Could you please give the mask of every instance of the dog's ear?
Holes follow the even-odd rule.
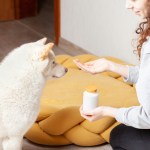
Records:
[[[41,51],[40,55],[40,59],[43,60],[45,60],[48,56],[50,50],[52,50],[52,48],[54,45],[54,43],[50,43],[46,44],[43,51]]]
[[[36,41],[36,43],[43,44],[45,44],[47,40],[46,36],[45,38],[39,39],[41,40]]]
[[[39,60],[39,59],[43,61],[44,60],[47,58],[50,51],[51,50],[52,50],[53,45],[54,47],[54,43],[50,43],[46,44],[42,50],[33,54],[35,55],[32,57],[32,60]]]

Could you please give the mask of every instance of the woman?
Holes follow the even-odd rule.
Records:
[[[150,150],[150,38],[149,40],[150,32],[150,0],[126,0],[126,7],[131,10],[137,15],[141,17],[146,21],[140,23],[139,27],[136,31],[137,34],[139,34],[139,38],[137,47],[137,51],[140,59],[140,66],[128,66],[117,64],[108,60],[104,59],[100,59],[83,64],[78,61],[80,60],[75,60],[76,65],[84,71],[89,72],[93,74],[105,71],[112,71],[117,73],[123,76],[123,77],[126,82],[130,82],[136,84],[136,89],[138,100],[141,106],[134,106],[127,108],[114,108],[105,106],[101,106],[91,111],[85,112],[82,110],[82,106],[80,109],[81,116],[90,121],[94,121],[106,116],[114,117],[117,121],[121,123],[121,124],[114,128],[111,133],[110,138],[110,144],[114,150]]]

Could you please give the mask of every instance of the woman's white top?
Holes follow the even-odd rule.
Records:
[[[136,88],[137,97],[140,104],[140,106],[134,106],[127,108],[119,108],[115,116],[115,117],[117,121],[132,127],[143,129],[150,129],[150,38],[143,44],[141,52],[140,66],[128,66],[128,71],[129,69],[128,76],[128,77],[123,79],[127,82],[134,83]]]

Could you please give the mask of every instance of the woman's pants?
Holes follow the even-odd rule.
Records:
[[[150,129],[137,129],[129,126],[123,125],[125,124],[121,124],[117,126],[112,130],[112,131],[110,135],[110,143],[113,149],[114,150],[150,150]]]

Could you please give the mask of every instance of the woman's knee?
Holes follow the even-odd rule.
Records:
[[[117,126],[111,131],[110,136],[110,143],[112,147],[117,146],[119,143],[122,133],[124,129],[124,126],[126,125],[121,124]]]

